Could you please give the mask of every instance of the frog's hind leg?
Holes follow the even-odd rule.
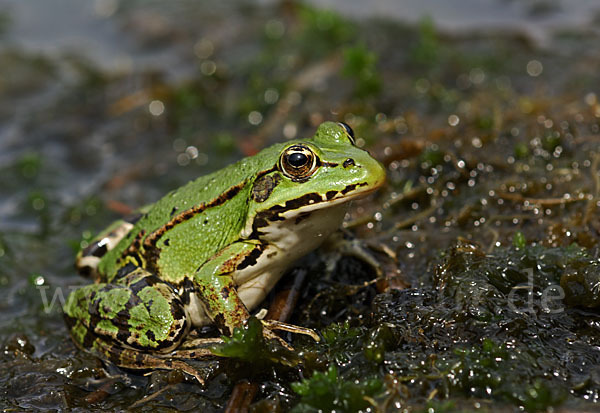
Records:
[[[184,357],[168,354],[155,354],[127,348],[112,345],[102,340],[98,339],[92,345],[93,352],[101,357],[123,368],[137,370],[152,370],[156,369],[173,370],[179,370],[195,378],[201,385],[205,384],[204,379],[199,371],[183,361],[176,358],[197,358],[201,356],[191,357],[189,353]],[[193,352],[192,355],[197,355]]]
[[[64,308],[65,319],[75,342],[82,348],[102,358],[112,360],[121,367],[137,369],[144,368],[159,368],[170,369],[183,367],[162,358],[161,355],[169,353],[177,347],[188,334],[191,324],[179,296],[172,287],[144,269],[131,266],[130,271],[122,275],[115,283],[99,283],[81,287],[70,294]],[[155,354],[149,358],[141,356]],[[149,365],[142,364],[147,360]]]
[[[99,279],[97,268],[100,261],[103,256],[117,245],[129,232],[133,228],[135,223],[143,216],[143,209],[122,219],[116,221],[90,241],[89,245],[78,253],[76,259],[76,268],[81,275],[95,279]]]

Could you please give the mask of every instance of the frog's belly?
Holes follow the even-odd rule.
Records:
[[[238,293],[242,301],[250,311],[257,307],[281,277],[297,260],[316,248],[333,232],[339,228],[345,215],[346,205],[342,204],[332,207],[313,211],[308,215],[304,214],[299,220],[297,216],[286,217],[285,221],[278,221],[272,225],[261,229],[263,234],[259,237],[267,246],[258,258],[256,264],[233,274]],[[192,294],[188,308],[188,313],[194,326],[201,326],[211,324],[210,320],[199,297]]]

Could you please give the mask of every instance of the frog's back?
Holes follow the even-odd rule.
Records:
[[[224,247],[238,239],[245,222],[248,208],[247,203],[255,177],[272,168],[282,145],[273,145],[262,152],[265,156],[248,157],[219,171],[200,177],[178,189],[171,192],[154,204],[135,224],[128,234],[100,260],[99,271],[102,278],[109,281],[114,278],[118,270],[130,262],[154,272],[162,278],[177,283],[186,277],[190,276],[205,262]]]

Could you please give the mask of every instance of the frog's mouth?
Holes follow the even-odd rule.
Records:
[[[367,182],[348,185],[342,190],[333,190],[329,191],[324,194],[314,193],[309,193],[297,198],[286,201],[284,205],[275,205],[264,211],[257,213],[252,222],[245,230],[248,234],[256,233],[261,228],[267,227],[273,223],[279,221],[283,221],[306,215],[312,211],[333,207],[360,198],[364,197],[377,190],[382,185],[371,185]]]
[[[291,218],[298,214],[341,204],[356,199],[364,197],[378,189],[378,186],[370,187],[368,182],[347,185],[342,191],[333,190],[329,191],[324,194],[314,193],[308,193],[298,198],[286,201],[285,205],[276,205],[270,208],[265,212],[270,214],[285,215],[285,218]]]

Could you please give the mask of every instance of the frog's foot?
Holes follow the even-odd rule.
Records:
[[[292,351],[294,351],[293,347],[287,343],[284,339],[277,335],[275,332],[268,328],[263,328],[263,337],[268,340],[275,340],[283,347],[287,350]]]
[[[290,351],[294,351],[294,348],[288,344],[285,340],[275,333],[275,330],[285,331],[291,333],[308,335],[316,341],[320,341],[320,338],[314,330],[274,320],[260,320],[263,326],[263,336],[268,340],[277,340],[281,346]]]
[[[179,346],[178,350],[183,350],[200,348],[210,346],[217,344],[223,344],[223,339],[219,337],[215,338],[201,338],[187,339]]]
[[[307,328],[286,323],[274,320],[261,320],[266,332],[267,331],[278,330],[285,331],[296,334],[302,334],[306,335],[310,337],[314,340],[318,342],[320,341],[320,337],[314,330]]]
[[[200,385],[204,385],[205,381],[200,372],[188,364],[180,360],[176,360],[176,358],[199,358],[197,357],[174,357],[172,354],[150,353],[123,347],[105,341],[98,338],[94,342],[91,352],[95,355],[103,359],[107,359],[120,367],[133,370],[153,370],[157,369],[170,370],[179,370],[191,376],[197,380]],[[215,357],[211,353],[210,357]]]
[[[217,357],[212,352],[211,348],[215,345],[221,344],[224,342],[222,338],[199,338],[187,339],[175,350],[168,354],[169,357],[179,359],[192,359],[213,358]]]
[[[326,252],[325,262],[326,266],[326,271],[329,275],[333,273],[338,262],[342,256],[350,256],[356,258],[365,263],[373,269],[378,279],[387,276],[397,276],[398,274],[396,254],[390,248],[384,244],[371,242],[367,243],[356,238],[346,230],[340,230],[329,236],[324,245],[324,249]],[[383,254],[384,258],[394,263],[393,268],[390,272],[389,266],[384,267],[375,254]],[[393,272],[393,274],[388,273]]]
[[[178,349],[173,351],[167,355],[162,356],[174,359],[191,359],[195,360],[202,359],[215,359],[217,356],[212,352],[210,348],[191,348],[187,349]]]

